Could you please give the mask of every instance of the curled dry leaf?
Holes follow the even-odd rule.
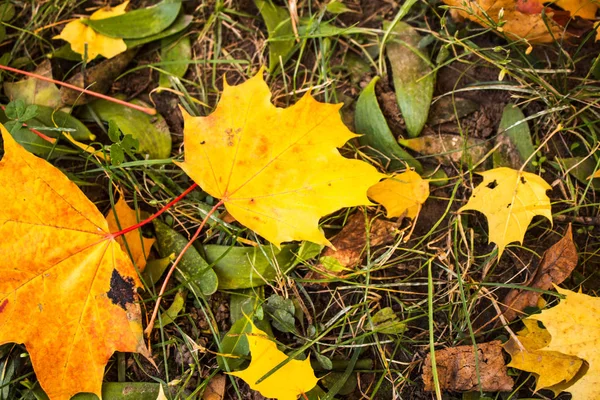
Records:
[[[294,105],[285,109],[275,107],[270,101],[271,94],[263,78],[262,68],[257,75],[239,86],[229,86],[225,81],[223,93],[215,111],[207,117],[193,117],[184,112],[184,130],[185,162],[177,164],[207,193],[222,200],[228,212],[239,222],[278,246],[284,241],[303,240],[326,245],[330,244],[318,227],[319,218],[341,208],[371,204],[366,195],[368,189],[385,176],[367,163],[342,157],[337,149],[356,136],[345,127],[339,115],[340,104],[336,105],[317,102],[308,92]]]
[[[474,347],[471,345],[467,345],[444,349],[435,352],[435,356],[439,382],[441,390],[460,391],[482,391],[486,392],[505,391],[511,391],[514,384],[512,378],[507,375],[507,370],[502,352],[502,346],[500,341],[494,341],[487,343],[477,343],[478,355],[478,361],[475,360]],[[431,367],[431,355],[427,354],[423,368],[423,379],[426,391],[433,391],[435,387]],[[480,380],[481,388],[477,385]]]
[[[252,389],[260,392],[263,396],[280,400],[296,400],[301,394],[306,393],[315,387],[318,381],[311,366],[310,357],[302,361],[292,359],[261,382],[257,382],[278,365],[290,358],[285,354],[277,349],[277,344],[264,332],[251,323],[251,333],[246,334],[252,359],[248,368],[246,370],[229,373],[244,380]]]
[[[549,309],[543,310],[541,314],[535,314],[528,318],[542,322],[551,336],[551,342],[542,350],[553,351],[583,359],[588,363],[588,371],[570,387],[563,389],[571,393],[574,400],[595,399],[600,398],[600,353],[598,343],[600,343],[600,298],[574,292],[556,287],[557,291],[566,298],[560,301],[558,305]]]
[[[147,259],[155,240],[154,238],[147,238],[143,237],[140,229],[129,232],[122,236],[117,237],[116,240],[127,254],[128,247],[132,260],[141,272],[145,269]],[[138,217],[135,210],[131,209],[122,196],[115,205],[113,209],[111,209],[106,217],[110,232],[116,233],[120,230],[139,223]],[[117,218],[119,223],[117,225]],[[127,246],[124,245],[126,241]]]
[[[413,219],[418,216],[422,206],[429,196],[429,184],[428,180],[423,180],[419,174],[413,171],[406,171],[376,184],[368,189],[368,196],[385,207],[387,211],[387,218],[398,217],[406,214],[407,217]]]
[[[320,263],[315,267],[322,272],[311,271],[304,278],[311,279],[329,278],[342,275],[347,271],[351,271],[360,265],[365,255],[365,251],[368,240],[370,246],[379,246],[391,243],[394,238],[394,234],[401,224],[398,222],[393,222],[380,219],[369,219],[369,233],[368,238],[366,232],[366,216],[361,212],[356,212],[350,216],[343,228],[331,241],[333,248],[326,248],[320,256]]]
[[[25,344],[40,384],[51,400],[67,400],[79,392],[91,392],[100,397],[104,367],[114,351],[148,353],[143,342],[140,307],[136,302],[136,291],[141,285],[131,262],[120,246],[110,235],[107,222],[93,203],[64,174],[47,162],[27,152],[1,127],[5,153],[0,165],[0,243],[0,344],[12,342]]]
[[[537,376],[536,391],[546,388],[552,389],[552,386],[565,382],[567,383],[573,379],[582,366],[583,362],[580,358],[573,356],[563,354],[559,352],[542,350],[551,342],[551,337],[547,330],[539,326],[537,321],[529,319],[524,319],[525,328],[518,332],[517,337],[520,343],[517,343],[513,337],[503,345],[505,351],[511,355],[511,361],[507,366],[534,373]]]
[[[571,273],[577,264],[578,257],[576,248],[573,240],[571,227],[570,224],[564,237],[545,252],[538,266],[536,274],[528,285],[529,287],[538,289],[547,290],[552,288],[553,284],[557,285],[563,282]],[[503,302],[506,308],[503,314],[507,321],[511,321],[527,307],[532,307],[536,305],[542,293],[530,290],[512,289],[507,295]]]
[[[114,38],[98,33],[93,29],[79,20],[69,22],[64,28],[60,34],[54,37],[54,39],[61,39],[66,41],[70,44],[73,51],[84,56],[87,49],[87,61],[92,60],[99,55],[109,59],[127,50],[127,46],[122,38]],[[129,1],[125,2],[113,8],[107,7],[101,9],[93,13],[89,18],[93,20],[99,20],[124,14]]]
[[[500,258],[507,244],[515,241],[522,243],[526,230],[534,216],[542,215],[552,222],[551,204],[546,192],[551,189],[550,185],[539,176],[531,173],[514,170],[510,168],[502,167],[480,173],[483,178],[483,182],[477,186],[467,204],[459,209],[459,213],[466,210],[474,210],[484,213],[488,221],[489,241],[498,244],[498,258]]]

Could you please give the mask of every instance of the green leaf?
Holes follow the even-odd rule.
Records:
[[[273,246],[239,247],[215,245],[207,245],[203,248],[209,263],[214,264],[214,268],[219,280],[219,290],[230,289],[239,289],[260,286],[272,281],[277,277],[278,270],[285,275],[295,264],[296,258],[294,251],[299,247],[295,244],[282,245],[280,251]],[[266,258],[263,252],[270,257]]]
[[[514,169],[520,169],[525,161],[535,152],[535,147],[532,140],[530,131],[524,114],[515,104],[509,104],[504,108],[496,139],[496,144],[497,148],[493,154],[493,160],[494,168],[503,167],[508,167]],[[529,172],[533,171],[533,166],[529,164],[523,169]]]
[[[230,313],[230,320],[232,324],[247,316],[253,315],[258,308],[264,298],[264,290],[263,286],[258,288],[251,288],[238,290],[230,293],[230,305],[229,309]]]
[[[276,294],[273,294],[268,298],[266,303],[263,304],[263,308],[270,316],[273,327],[282,332],[296,332],[294,315],[295,313],[295,308],[292,300],[283,297]]]
[[[396,314],[391,307],[385,307],[377,312],[372,318],[373,325],[372,330],[377,331],[381,333],[394,335],[398,335],[403,333],[407,328],[405,323],[401,322]]]
[[[560,158],[557,157],[556,160],[562,167],[563,172],[569,170],[569,174],[572,176],[583,185],[587,186],[590,182],[589,178],[595,173],[597,167],[597,163],[594,157],[588,157],[584,159],[584,157]],[[593,178],[590,185],[593,190],[598,191],[600,190],[600,178]]]
[[[27,104],[33,104],[47,106],[53,108],[58,108],[61,104],[61,96],[60,91],[54,83],[48,82],[31,77],[15,82],[3,82],[5,94],[11,101],[22,100]],[[45,60],[35,69],[34,73],[45,77],[52,78],[52,68],[49,60]]]
[[[267,0],[253,0],[260,13],[267,27],[269,39],[269,71],[274,71],[280,64],[280,57],[284,64],[290,56],[295,44],[293,28],[289,12],[285,8],[277,7]]]
[[[328,371],[332,370],[333,366],[332,360],[325,356],[324,356],[317,352],[313,352],[318,362],[322,368]]]
[[[150,116],[140,111],[118,104],[101,99],[89,103],[90,107],[102,121],[108,121],[113,120],[124,135],[130,135],[139,141],[139,153],[148,155],[150,159],[161,159],[170,157],[172,141],[171,135],[166,124],[163,117],[159,115]],[[135,104],[146,105],[142,102],[135,100],[131,102]],[[86,117],[91,117],[91,115],[83,115]]]
[[[161,62],[172,62],[172,64],[166,64],[161,66],[160,68],[168,72],[168,74],[160,73],[159,83],[161,87],[171,87],[169,76],[181,78],[185,75],[191,60],[191,43],[188,36],[183,36],[175,41],[168,39],[163,39],[161,43]]]
[[[40,157],[52,159],[68,154],[72,155],[79,154],[79,151],[70,148],[65,146],[56,145],[41,138],[26,127],[23,127],[21,122],[15,121],[10,121],[5,124],[6,129],[10,132],[14,139],[30,152]]]
[[[368,152],[382,161],[381,162],[386,165],[389,159],[389,170],[396,170],[402,168],[404,165],[403,161],[419,173],[422,173],[422,165],[398,145],[392,133],[378,104],[375,92],[375,86],[380,77],[374,77],[368,85],[364,88],[357,101],[355,111],[355,131],[362,135],[359,139],[361,145],[370,147],[372,150]]]
[[[108,121],[108,129],[107,133],[109,138],[111,142],[116,143],[120,141],[121,133],[117,124],[114,119],[112,119]]]
[[[160,326],[163,328],[168,325],[174,322],[179,313],[184,309],[187,293],[186,291],[178,291],[175,296],[172,303],[166,311],[160,314]]]
[[[133,39],[125,40],[126,45],[128,49],[139,46],[171,36],[176,34],[182,31],[190,25],[193,19],[193,16],[180,13],[176,20],[166,29],[159,33],[143,38],[137,39]]]
[[[175,259],[167,255],[167,257],[155,259],[147,261],[147,263],[142,274],[143,279],[145,283],[149,287],[156,284],[172,261]]]
[[[182,258],[175,272],[175,278],[186,286],[194,293],[198,295],[202,294],[206,296],[213,294],[217,290],[218,284],[218,280],[217,276],[209,264],[204,260],[193,246],[190,246]],[[167,257],[172,254],[179,255],[188,242],[186,238],[157,219],[153,220],[159,253],[161,257]]]
[[[133,400],[156,400],[160,389],[160,384],[147,382],[111,382],[102,384],[102,398],[105,399]],[[87,393],[81,393],[74,396],[71,400],[98,400],[98,398],[95,394]]]
[[[94,140],[95,136],[90,131],[83,123],[73,116],[69,114],[49,107],[41,106],[37,106],[37,112],[35,116],[28,124],[29,126],[34,127],[64,128],[76,141],[85,141]],[[59,137],[58,133],[55,129],[54,131],[49,130],[43,132],[51,137]]]
[[[6,1],[2,4],[0,4],[0,21],[4,22],[8,22],[12,20],[16,14],[14,5],[7,1]]]
[[[391,39],[386,45],[386,53],[391,65],[396,98],[406,124],[407,132],[410,137],[418,136],[426,123],[434,89],[434,75],[430,66],[428,56],[420,51],[418,47],[421,37],[416,30],[400,20],[393,29]],[[388,29],[390,23],[384,23],[384,29]]]
[[[102,19],[94,20],[90,19],[86,21],[87,25],[91,26],[95,31],[110,37],[129,39],[136,39],[148,37],[156,34],[168,28],[176,19],[181,8],[181,2],[170,2],[164,1],[152,7],[134,10],[118,16]]]
[[[252,329],[250,322],[253,318],[253,315],[248,315],[243,318],[237,320],[223,338],[220,344],[220,354],[217,358],[217,363],[221,369],[226,370],[225,361],[230,370],[236,370],[241,369],[242,365],[246,362],[250,351],[246,333],[250,333]],[[267,321],[254,321],[256,326],[268,334],[273,333]]]
[[[26,109],[26,105],[24,101],[20,99],[9,102],[5,109],[6,116],[10,119],[16,120],[20,120]]]
[[[340,0],[333,0],[328,3],[326,7],[326,11],[333,14],[339,14],[352,11]]]
[[[123,149],[120,144],[121,143],[115,143],[110,146],[110,155],[111,165],[116,166],[118,166],[124,162],[125,158],[124,150]]]

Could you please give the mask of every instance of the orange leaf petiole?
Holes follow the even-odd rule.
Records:
[[[0,65],[0,69],[46,81],[74,90],[81,92],[81,93],[96,97],[118,104],[143,112],[150,115],[155,115],[156,111],[155,109],[134,104],[121,100],[96,92],[70,84],[57,80],[39,75],[34,73],[21,70],[3,65]]]
[[[209,219],[224,202],[222,199],[216,204],[215,204],[202,221],[200,225],[190,240],[183,249],[178,256],[169,270],[163,282],[150,320],[147,327],[144,332],[148,337],[153,330],[155,321],[157,317],[162,297],[166,290],[167,285],[172,275],[183,256],[195,240],[196,240]]]
[[[106,235],[107,239],[111,240],[117,237],[133,231],[150,222],[159,216],[181,200],[184,197],[192,191],[198,186],[195,182],[190,187],[174,199],[161,208],[161,209],[144,220],[136,224],[117,232]]]

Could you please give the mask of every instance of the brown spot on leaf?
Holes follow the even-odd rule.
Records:
[[[0,304],[0,313],[5,309],[8,303],[8,299],[6,299],[1,303]]]
[[[127,310],[127,305],[134,302],[135,287],[133,279],[129,277],[122,277],[117,270],[113,270],[110,283],[110,288],[107,293],[108,297],[113,303],[125,310]]]

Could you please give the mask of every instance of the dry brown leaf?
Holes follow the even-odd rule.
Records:
[[[496,26],[501,19],[504,24],[496,30],[503,33],[512,40],[526,39],[530,43],[549,43],[559,38],[572,36],[557,20],[561,22],[565,21],[564,14],[568,12],[542,7],[537,1],[523,2],[512,0],[442,0],[447,4],[454,7],[452,12],[460,17],[472,20],[484,26],[490,26],[490,18]]]
[[[460,391],[479,391],[479,378],[481,382],[481,390],[486,392],[505,391],[511,391],[514,384],[513,379],[507,375],[507,368],[505,364],[500,340],[477,344],[478,352],[478,372],[472,344],[444,349],[435,352],[437,371],[441,390]],[[435,390],[431,366],[431,357],[428,353],[423,368],[423,379],[426,391],[431,391]]]
[[[545,252],[540,262],[535,275],[528,286],[532,288],[547,290],[552,288],[553,284],[557,285],[563,282],[571,273],[576,266],[578,257],[576,248],[573,241],[571,225],[569,225],[564,237]],[[503,314],[507,321],[511,321],[527,307],[535,307],[542,293],[530,290],[512,289],[503,300],[506,308]]]
[[[211,378],[202,396],[202,400],[223,400],[225,391],[226,379],[225,375],[218,374]]]
[[[364,256],[364,252],[367,242],[365,219],[365,215],[361,212],[357,212],[349,217],[348,221],[343,228],[331,241],[334,248],[326,248],[320,256],[321,263],[316,267],[323,272],[310,271],[306,276],[306,279],[318,279],[329,278],[342,275],[345,270],[352,270],[360,264]],[[370,246],[381,246],[392,242],[394,237],[394,233],[398,228],[401,222],[393,222],[380,219],[371,219],[370,223],[369,242]],[[340,268],[331,268],[334,264]]]

